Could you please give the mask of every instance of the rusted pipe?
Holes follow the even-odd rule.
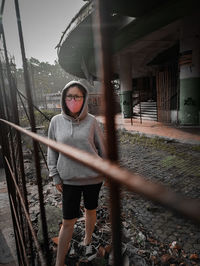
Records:
[[[14,214],[15,218],[18,231],[18,232],[20,239],[20,244],[22,245],[23,253],[24,259],[25,257],[25,262],[27,266],[29,265],[28,259],[26,254],[26,250],[23,239],[20,226],[19,223],[17,215],[14,204],[12,197],[12,195],[10,198]]]
[[[29,122],[30,123],[31,123],[30,120],[29,116],[26,109],[21,97],[22,96],[27,100],[25,96],[17,89],[18,94],[22,104],[27,118]],[[44,153],[40,145],[38,143],[38,148],[41,154],[46,166],[47,170],[48,170],[47,160],[46,159],[44,155]],[[44,115],[41,111],[41,115],[42,113],[44,116],[45,117],[46,117],[45,114]]]
[[[48,233],[46,218],[44,203],[43,194],[42,181],[40,163],[39,153],[38,148],[38,144],[37,142],[33,140],[34,155],[35,163],[36,175],[37,179],[38,191],[40,205],[40,209],[42,226],[43,237],[45,253],[46,260],[48,265],[52,264],[51,263],[51,253],[49,252]],[[24,43],[23,36],[21,21],[19,6],[18,0],[15,0],[15,6],[17,21],[20,44],[22,57],[24,72],[24,78],[25,84],[26,94],[28,101],[29,112],[31,124],[31,128],[33,132],[36,132],[35,121],[35,119],[33,109],[33,105],[31,92],[30,81],[28,70],[27,59],[26,59]]]
[[[44,259],[40,246],[34,231],[29,215],[26,209],[26,207],[22,196],[19,188],[17,184],[13,173],[9,162],[8,161],[6,157],[5,159],[10,172],[12,178],[17,192],[23,208],[26,219],[32,235],[33,239],[39,255],[40,261],[42,266],[47,266],[47,265]]]
[[[49,122],[50,120],[50,118],[43,113],[38,107],[33,104],[33,106],[39,113],[45,117],[45,120],[46,118]],[[26,96],[21,92],[17,89],[18,94],[22,96],[24,99],[28,101]]]
[[[24,156],[23,156],[21,136],[19,131],[18,130],[16,134],[17,142],[16,140],[18,152],[18,158],[16,158],[17,164],[19,164],[19,169],[20,169],[19,173],[20,173],[19,175],[21,178],[23,193],[26,209],[29,214],[29,208],[27,194],[26,182],[24,164]],[[15,119],[17,124],[19,124],[19,115],[17,105],[17,88],[16,83],[13,76],[11,75],[12,86],[13,90],[12,91],[13,107],[15,114]],[[29,244],[31,256],[33,257],[33,253],[32,240],[31,234],[29,228],[28,229],[28,234],[29,240],[30,246]],[[23,228],[23,234],[25,240],[25,232],[24,232],[26,228]],[[25,224],[26,226],[27,228],[27,224]],[[22,219],[21,219],[22,221],[24,220]],[[28,240],[27,238],[26,241]]]
[[[101,0],[94,1],[95,5],[95,10],[93,18],[93,30],[95,39],[95,43],[96,57],[98,75],[100,78],[102,85],[104,109],[105,121],[106,140],[106,144],[107,158],[113,162],[117,162],[118,159],[117,146],[115,124],[115,106],[113,89],[113,85],[111,84],[112,74],[111,52],[112,40],[112,36],[110,16],[110,10],[109,1]],[[120,194],[120,189],[119,184],[114,180],[110,180],[109,193],[110,191],[110,207],[112,230],[112,241],[113,249],[114,261],[113,265],[123,265],[122,257],[121,252],[121,217]]]
[[[127,189],[136,193],[152,201],[156,202],[177,212],[192,219],[200,224],[200,201],[185,198],[172,191],[167,187],[161,184],[157,183],[147,180],[141,175],[133,173],[125,169],[118,166],[117,164],[105,159],[94,157],[91,154],[65,144],[61,143],[55,141],[36,134],[20,127],[10,122],[0,119],[0,121],[4,122],[20,131],[25,134],[44,144],[57,151],[72,159],[77,161],[87,166],[96,171],[101,173],[112,180],[117,182],[122,185],[124,185]]]

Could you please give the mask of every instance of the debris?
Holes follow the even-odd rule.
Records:
[[[194,254],[196,253],[190,255],[190,260],[198,260],[199,258],[198,254]]]
[[[162,254],[161,261],[162,263],[166,263],[170,261],[172,258],[172,256],[168,254],[164,254],[163,256]]]
[[[58,244],[58,237],[54,237],[52,238],[53,244],[54,242],[57,246]]]

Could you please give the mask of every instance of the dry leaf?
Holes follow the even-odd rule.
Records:
[[[167,262],[172,258],[172,256],[168,254],[164,254],[161,258],[162,263],[166,263]]]
[[[198,260],[199,258],[198,254],[194,254],[196,253],[192,254],[191,253],[190,258],[192,260]]]
[[[57,246],[58,244],[58,239],[60,238],[56,237],[53,237],[55,238],[52,238],[53,244],[54,242]]]
[[[100,246],[98,249],[98,251],[97,256],[100,257],[104,257],[106,252],[106,251],[104,247]]]
[[[105,246],[105,250],[107,254],[108,253],[109,254],[112,248],[112,245],[109,245]]]
[[[158,241],[154,239],[150,238],[146,239],[152,244],[158,245]]]

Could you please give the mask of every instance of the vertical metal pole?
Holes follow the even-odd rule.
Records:
[[[19,132],[19,131],[16,132],[17,136],[17,145],[19,157],[18,160],[19,160],[19,164],[21,177],[23,191],[23,195],[26,208],[26,209],[29,214],[29,208],[27,195],[26,182],[24,164],[24,159],[23,155],[22,146],[21,136]],[[16,83],[13,77],[12,76],[13,91],[13,95],[14,93],[13,99],[16,116],[16,123],[19,124],[19,117],[17,105],[17,90]],[[31,256],[32,262],[33,264],[31,265],[34,265],[34,256],[33,249],[32,238],[30,230],[26,222],[26,229],[28,229],[29,245]]]
[[[42,185],[41,170],[40,165],[40,161],[38,149],[38,144],[34,139],[33,141],[35,163],[35,165],[37,178],[38,190],[40,206],[41,219],[42,223],[43,235],[44,246],[47,265],[50,265],[51,259],[48,242],[48,234],[44,204],[43,190]],[[19,5],[18,0],[15,0],[16,17],[17,17],[18,30],[20,42],[24,72],[25,87],[26,91],[26,95],[28,100],[28,104],[31,123],[31,128],[33,132],[36,132],[35,121],[35,119],[33,109],[32,98],[30,84],[30,80],[28,70],[27,59],[26,59],[24,43],[22,30],[20,14]]]
[[[32,63],[29,64],[30,66],[31,79],[32,83],[31,81],[32,85],[32,89],[34,98],[34,101],[33,101],[36,107],[37,105],[37,101],[36,92],[35,81],[34,72],[34,68],[32,64]]]
[[[6,163],[5,162],[4,156],[6,156],[9,161],[11,161],[9,154],[9,150],[8,148],[9,146],[7,136],[8,132],[7,128],[8,127],[3,124],[1,124],[0,127],[0,143],[2,148],[3,156],[4,167],[6,175],[6,179],[8,191],[9,200],[11,211],[12,220],[13,224],[15,239],[17,254],[18,260],[20,263],[20,252],[18,243],[17,238],[17,227],[15,218],[11,202],[10,194],[12,191],[12,193],[14,197],[14,203],[16,207],[16,198],[15,191],[10,173]],[[6,119],[4,104],[5,105],[4,97],[3,99],[2,87],[0,87],[0,117],[4,119]],[[1,83],[2,81],[3,75],[1,71],[0,70],[1,76]]]
[[[5,92],[5,84],[4,79],[3,68],[1,60],[0,61],[0,73],[1,85],[2,91],[1,93],[2,101],[4,101],[4,107],[2,104],[2,108],[4,108],[4,111],[3,109],[5,117],[9,117],[8,105]]]
[[[142,125],[142,114],[141,111],[142,113],[141,102],[141,88],[139,85],[139,103],[140,117],[140,122]],[[142,79],[142,83],[143,85],[143,81]]]
[[[17,101],[15,100],[16,96],[16,92],[13,89],[11,77],[11,72],[10,67],[7,50],[6,42],[4,32],[3,24],[1,24],[1,33],[3,38],[3,42],[4,52],[6,63],[7,76],[9,85],[10,93],[10,101],[8,101],[11,105],[10,112],[10,116],[13,122],[17,123],[17,114],[18,114],[16,110],[17,106]],[[16,155],[15,157],[16,153],[15,147],[16,148],[15,142],[15,138],[19,139],[19,132],[14,132],[10,131],[10,139],[12,159],[12,163],[14,170],[17,183],[19,182],[19,177],[17,168]],[[20,224],[24,242],[25,242],[25,238],[23,224],[24,224],[23,220],[22,209],[21,211],[21,206],[19,203],[19,199],[17,195],[17,201],[15,206],[17,210],[17,213],[21,222]],[[11,191],[11,192],[15,198],[15,196],[12,190]],[[22,251],[22,247],[20,243],[20,247]],[[19,229],[17,228],[16,228],[17,230]]]
[[[112,68],[111,63],[111,33],[110,29],[111,25],[110,20],[110,16],[109,1],[103,0],[95,0],[95,5],[94,24],[95,45],[97,60],[97,66],[99,71],[99,75],[102,83],[104,99],[105,104],[104,109],[106,125],[106,136],[107,156],[109,160],[116,161],[118,160],[115,128],[115,107],[114,99],[113,86],[111,83]],[[114,265],[122,266],[121,245],[121,223],[120,192],[120,188],[117,183],[112,181],[110,184],[110,195],[111,213],[112,231],[112,235],[114,258]]]

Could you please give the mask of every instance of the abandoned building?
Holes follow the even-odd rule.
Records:
[[[129,0],[125,5],[120,1],[112,1],[111,27],[113,44],[112,48],[113,80],[118,79],[120,84],[120,89],[121,107],[124,117],[130,117],[137,114],[138,110],[142,113],[143,117],[156,120],[160,122],[175,123],[181,125],[200,125],[200,23],[198,1],[191,1],[190,5],[187,1],[161,1],[157,0],[151,1],[135,1]],[[98,79],[95,64],[95,56],[94,37],[95,25],[92,26],[92,19],[94,11],[93,1],[87,1],[65,30],[58,46],[58,55],[60,65],[68,72],[81,78],[86,78],[91,81]],[[139,103],[140,108],[137,108]]]

